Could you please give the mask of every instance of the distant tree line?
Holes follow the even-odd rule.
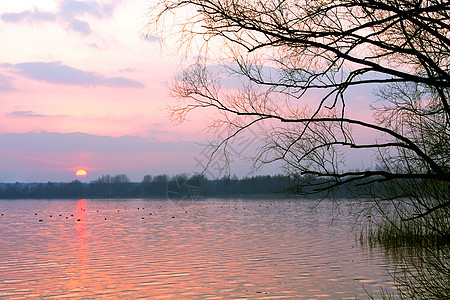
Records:
[[[369,195],[371,189],[377,188],[377,184],[367,185],[337,185],[333,189],[329,189],[329,181],[313,175],[307,175],[299,177],[280,175],[271,175],[246,177],[240,179],[235,176],[216,179],[209,179],[201,175],[189,176],[185,174],[170,176],[165,174],[156,176],[148,175],[144,176],[141,182],[132,182],[127,175],[122,174],[116,175],[104,175],[95,180],[88,183],[84,183],[78,180],[67,182],[28,183],[0,183],[0,199],[24,199],[31,198],[35,199],[76,198],[166,198],[195,199],[201,197],[241,197],[264,196],[279,197],[291,195],[295,195],[300,198],[321,198],[325,197],[340,198],[361,198]]]

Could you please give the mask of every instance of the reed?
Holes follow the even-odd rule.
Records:
[[[436,213],[425,218],[415,219],[406,221],[398,216],[392,216],[375,221],[368,219],[360,233],[360,241],[363,246],[370,247],[384,248],[385,252],[392,260],[392,267],[391,275],[397,287],[398,297],[405,299],[450,299],[450,223],[447,215]],[[384,294],[382,298],[387,299],[396,298],[392,295]]]
[[[399,217],[395,217],[389,220],[385,219],[376,223],[370,221],[366,223],[360,233],[360,242],[364,245],[371,247],[379,247],[381,246],[388,250],[391,249],[406,248],[429,247],[440,247],[450,244],[450,220],[443,222],[436,222],[436,219],[432,222],[420,222],[415,220],[409,221],[402,221]]]

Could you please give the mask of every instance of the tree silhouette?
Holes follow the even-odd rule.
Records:
[[[228,142],[249,128],[260,126],[261,144],[254,156],[254,168],[275,161],[283,161],[286,171],[294,176],[309,174],[329,178],[328,185],[320,186],[318,190],[357,181],[365,182],[398,180],[403,179],[440,181],[448,185],[450,178],[450,128],[449,87],[450,38],[449,3],[445,1],[377,1],[367,0],[329,1],[294,1],[208,0],[160,0],[154,8],[150,28],[161,33],[178,33],[179,43],[187,51],[200,51],[197,61],[186,69],[171,85],[171,94],[179,101],[171,108],[172,118],[183,121],[192,110],[206,109],[214,115],[211,129],[227,127],[230,135],[216,142],[214,154],[222,150],[226,153]],[[357,87],[374,87],[380,102],[373,105],[374,119],[362,119],[348,113],[347,93]],[[377,163],[361,171],[350,171],[344,168],[346,153],[373,149],[378,155]],[[422,206],[420,216],[450,206],[449,198],[441,199],[431,206]],[[368,143],[355,133],[362,129],[373,138]],[[165,20],[174,13],[175,25],[168,27]],[[225,86],[229,79],[239,82],[241,86]]]

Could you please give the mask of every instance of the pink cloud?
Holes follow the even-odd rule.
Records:
[[[145,88],[144,84],[135,80],[123,77],[107,77],[98,73],[85,71],[64,65],[59,62],[28,62],[24,63],[21,63],[11,66],[17,73],[28,78],[36,80],[59,84],[87,86],[101,86],[116,87],[139,88]]]
[[[115,1],[106,4],[95,1],[62,0],[57,12],[48,12],[37,9],[27,10],[16,13],[5,13],[1,15],[1,19],[5,22],[14,23],[29,23],[58,22],[64,24],[68,24],[70,29],[84,35],[92,33],[90,24],[85,20],[79,19],[86,16],[92,16],[99,19],[111,18],[115,9],[122,1]]]
[[[25,11],[18,13],[5,13],[1,15],[1,19],[5,22],[17,23],[24,22],[50,22],[55,21],[57,17],[55,13],[43,12],[35,9],[31,11]]]

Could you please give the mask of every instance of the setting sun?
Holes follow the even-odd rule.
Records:
[[[78,178],[82,178],[86,177],[87,173],[85,170],[81,169],[76,172],[76,175]]]

